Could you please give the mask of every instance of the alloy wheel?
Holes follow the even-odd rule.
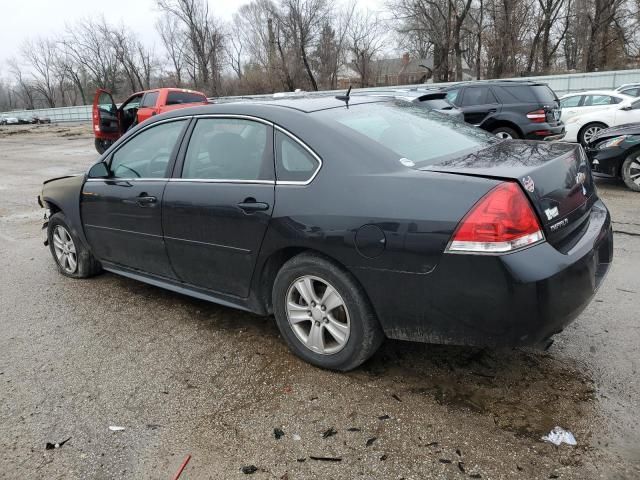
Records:
[[[54,250],[56,255],[56,259],[59,265],[66,273],[71,274],[75,273],[77,269],[77,257],[76,248],[73,240],[67,229],[60,225],[56,225],[53,231],[52,237]]]
[[[640,156],[637,156],[630,165],[629,168],[629,177],[633,183],[639,186],[640,186]]]
[[[499,132],[494,135],[497,137],[503,139],[510,139],[514,138],[508,133],[506,132]]]
[[[337,353],[345,347],[349,338],[351,325],[348,311],[343,299],[335,288],[325,280],[315,276],[306,275],[298,278],[289,287],[286,297],[286,311],[289,324],[299,341],[314,353],[326,355]]]
[[[602,128],[598,126],[591,126],[585,130],[583,136],[583,140],[584,144],[589,144],[594,137]]]

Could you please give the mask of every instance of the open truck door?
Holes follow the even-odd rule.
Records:
[[[95,94],[94,98],[92,116],[96,150],[101,154],[116,140],[121,136],[120,120],[118,109],[110,92],[103,89],[98,89]]]

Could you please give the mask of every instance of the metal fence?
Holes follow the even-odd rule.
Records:
[[[573,92],[598,89],[613,89],[623,84],[632,83],[640,83],[640,69],[628,70],[570,74],[511,78],[505,80],[532,80],[546,83],[555,91],[558,96]],[[36,116],[50,118],[52,122],[60,123],[65,122],[85,122],[91,120],[92,110],[92,105],[81,106],[2,112],[0,116],[24,117],[28,118]],[[251,95],[240,97],[223,97],[218,100],[227,101],[232,101],[245,98],[273,98],[273,95]],[[394,87],[382,87],[355,89],[353,91],[382,90],[389,88],[407,88],[416,87],[416,85],[405,85]],[[448,85],[447,83],[434,84],[440,86]],[[325,91],[317,94],[329,92]]]

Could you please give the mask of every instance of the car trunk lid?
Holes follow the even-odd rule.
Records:
[[[588,162],[583,150],[579,145],[550,142],[504,141],[495,145],[461,157],[443,160],[421,168],[425,170],[478,176],[518,182],[534,207],[549,243],[559,247],[570,240],[572,233],[580,231],[589,214],[597,195]]]

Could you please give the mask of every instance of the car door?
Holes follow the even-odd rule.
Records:
[[[117,107],[110,92],[103,89],[97,89],[94,96],[92,115],[94,134],[97,138],[114,139],[118,138],[120,134],[120,125],[118,111]]]
[[[171,263],[177,275],[182,281],[204,289],[244,298],[248,296],[251,279],[256,261],[274,206],[273,128],[270,124],[250,118],[216,116],[199,118],[193,127],[189,140],[174,171],[174,177],[168,182],[163,201],[163,225],[165,242]]]
[[[635,100],[630,104],[626,103],[620,106],[615,112],[615,116],[614,121],[608,126],[615,126],[622,125],[630,123],[636,123],[640,122],[640,100]]]
[[[571,118],[581,113],[584,96],[582,95],[574,95],[572,96],[566,97],[560,100],[561,116],[561,121],[566,122]]]
[[[501,107],[489,86],[484,85],[482,86],[467,86],[462,93],[462,97],[460,100],[460,105],[463,112],[465,121],[476,126],[481,124],[487,117],[495,114],[500,111]]]
[[[95,256],[101,261],[168,278],[175,278],[169,263],[162,235],[162,198],[168,179],[168,173],[189,120],[178,119],[154,124],[142,130],[117,148],[105,161],[108,174],[101,178],[88,178],[83,187],[81,198],[81,215],[86,237]]]

